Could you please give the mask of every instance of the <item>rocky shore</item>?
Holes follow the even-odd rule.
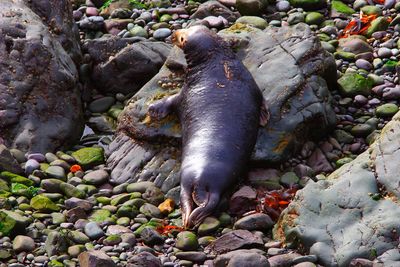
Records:
[[[65,0],[23,1],[1,0],[0,8],[0,266],[18,267],[27,266],[167,266],[291,266],[302,267],[325,266],[400,266],[398,218],[400,214],[398,199],[400,193],[397,162],[399,150],[399,110],[400,4],[390,0],[335,0],[327,2],[323,0],[224,0],[208,2],[160,0]],[[249,172],[224,198],[216,212],[195,229],[183,229],[179,201],[180,131],[177,117],[171,116],[159,123],[148,122],[147,107],[152,101],[179,91],[183,82],[186,63],[180,50],[171,46],[171,34],[176,30],[200,23],[214,30],[229,43],[251,73],[262,91],[271,113],[269,124],[260,129]]]

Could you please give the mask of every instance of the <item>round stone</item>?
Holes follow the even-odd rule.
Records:
[[[257,16],[243,16],[236,20],[237,24],[238,23],[246,24],[258,28],[262,30],[266,28],[268,25],[267,21]]]
[[[355,63],[358,68],[366,70],[370,70],[374,67],[373,66],[371,63],[364,59],[357,59]]]
[[[237,221],[234,225],[234,229],[242,229],[251,231],[256,230],[261,230],[259,231],[267,230],[271,229],[273,227],[274,223],[270,217],[266,214],[261,213],[257,213],[255,214],[249,215],[242,218]]]
[[[397,105],[392,103],[386,103],[388,104],[384,104],[376,108],[376,115],[379,117],[388,117],[393,116],[396,112],[397,114],[398,109],[399,109]]]
[[[162,40],[166,38],[171,35],[172,31],[170,29],[166,28],[161,28],[154,31],[153,36],[154,38],[158,40]]]
[[[324,21],[324,17],[321,13],[317,12],[310,12],[306,15],[305,20],[305,22],[310,25],[319,25]]]
[[[45,171],[45,172],[48,176],[52,178],[56,178],[61,180],[65,180],[66,179],[66,175],[64,169],[62,167],[58,166],[49,166]]]
[[[189,251],[196,250],[198,247],[198,241],[197,236],[193,233],[189,231],[183,231],[177,235],[176,242],[176,246],[177,248],[185,251]]]
[[[208,217],[204,219],[204,220],[200,225],[198,229],[198,234],[201,236],[207,235],[214,232],[220,227],[220,223],[219,220],[213,217]]]
[[[28,176],[30,174],[35,170],[36,170],[40,168],[40,166],[39,162],[34,159],[29,159],[25,164],[25,172]]]
[[[94,113],[99,113],[106,112],[115,102],[115,98],[113,97],[107,96],[109,97],[103,97],[95,100],[89,104],[89,110]]]
[[[289,10],[290,10],[290,5],[289,1],[283,0],[284,1],[279,1],[276,3],[276,7],[278,11],[285,12]]]
[[[30,237],[21,235],[19,235],[14,238],[12,246],[13,246],[14,251],[19,252],[23,251],[28,252],[30,252],[34,250],[35,248],[35,244],[34,240]]]
[[[379,48],[377,53],[379,57],[383,58],[387,58],[392,56],[392,52],[391,49],[384,47],[380,47],[382,48]]]
[[[109,178],[109,174],[104,170],[96,170],[91,172],[90,172],[85,175],[84,174],[83,180],[85,183],[93,185],[100,185],[105,183],[108,182]]]
[[[95,222],[90,222],[85,225],[84,230],[85,234],[91,239],[93,240],[97,239],[101,237],[105,234],[101,227]]]

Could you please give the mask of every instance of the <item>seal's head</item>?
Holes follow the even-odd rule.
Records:
[[[172,36],[172,42],[183,50],[185,54],[188,61],[197,61],[202,59],[206,59],[216,49],[223,48],[224,41],[220,38],[212,31],[206,27],[201,25],[197,25],[186,29],[176,30]]]

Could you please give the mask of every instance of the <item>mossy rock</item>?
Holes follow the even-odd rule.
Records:
[[[344,3],[340,1],[336,0],[333,0],[331,4],[332,5],[332,9],[340,13],[348,15],[352,15],[352,14],[356,13],[356,11],[348,6]]]
[[[30,204],[32,208],[40,212],[46,212],[59,211],[60,209],[53,201],[46,197],[41,195],[37,195],[31,199]]]
[[[300,7],[306,10],[315,10],[320,9],[326,7],[327,3],[325,0],[290,0],[290,4],[295,7]]]
[[[100,223],[105,221],[111,218],[111,212],[109,210],[101,209],[99,210],[95,210],[91,215],[89,218],[89,220]]]
[[[1,233],[6,236],[8,236],[14,228],[16,224],[16,221],[5,213],[5,212],[0,211],[0,233]]]
[[[88,148],[83,148],[76,151],[71,154],[75,158],[79,165],[85,169],[88,169],[94,166],[104,163],[104,152],[103,148],[99,147],[86,147]]]
[[[13,173],[6,171],[4,171],[0,173],[0,177],[9,182],[10,183],[18,183],[23,184],[27,186],[33,186],[34,184],[35,183],[31,180],[25,177]]]
[[[389,24],[389,22],[386,18],[381,16],[372,21],[370,26],[366,32],[365,34],[368,38],[369,37],[375,32],[380,31],[384,31],[388,28]]]
[[[339,90],[343,95],[348,96],[354,96],[360,94],[366,96],[370,95],[372,87],[373,87],[373,80],[368,77],[368,78],[356,73],[346,73],[338,80],[339,88]]]

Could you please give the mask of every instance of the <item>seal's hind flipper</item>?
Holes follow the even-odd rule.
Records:
[[[265,99],[263,99],[260,112],[260,120],[259,125],[263,127],[266,126],[270,118],[270,114],[268,109],[266,103]]]
[[[148,110],[150,117],[155,119],[160,120],[164,118],[173,111],[179,103],[182,96],[178,93],[154,102],[154,103],[150,104]]]

